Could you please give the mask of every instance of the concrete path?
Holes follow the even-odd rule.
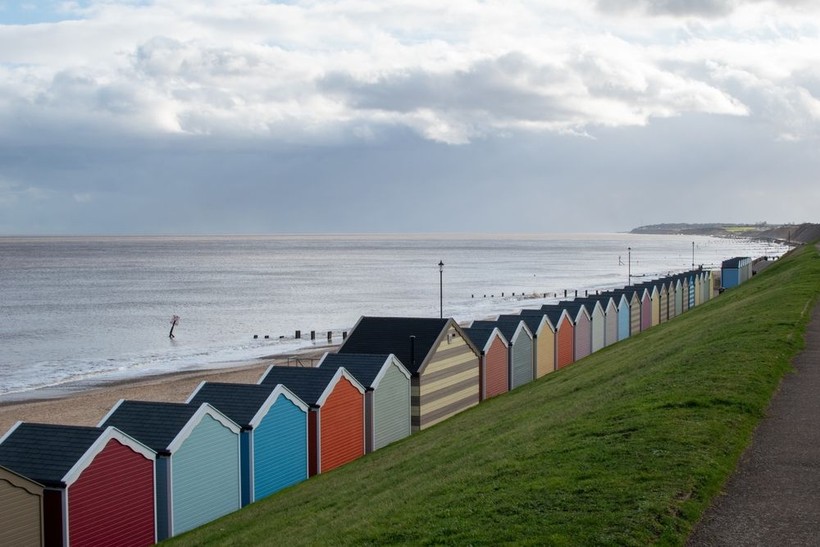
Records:
[[[687,542],[691,546],[820,546],[820,304],[813,311],[806,335],[806,348],[794,361],[795,372],[786,375],[754,437],[724,491],[706,512]]]

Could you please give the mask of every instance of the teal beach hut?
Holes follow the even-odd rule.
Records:
[[[286,387],[280,384],[274,386],[249,384],[202,382],[186,402],[195,406],[208,402],[241,427],[240,442],[242,486],[242,506],[246,505],[308,478],[308,443],[307,436],[308,406]]]

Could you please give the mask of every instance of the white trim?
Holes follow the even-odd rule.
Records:
[[[286,398],[304,412],[307,413],[309,406],[283,384],[277,384],[272,390],[268,397],[250,421],[249,425],[254,428],[258,427],[266,415],[269,413],[270,409],[276,402],[280,396]]]
[[[257,382],[257,384],[263,384],[265,379],[269,374],[272,369],[273,369],[275,365],[273,364],[272,364],[267,367],[265,371]]]
[[[94,442],[62,478],[67,487],[74,483],[85,470],[93,461],[105,448],[110,440],[116,440],[121,444],[134,451],[153,463],[156,458],[156,452],[147,446],[113,426],[109,426],[103,430]]]
[[[406,377],[409,382],[412,375],[394,354],[390,353],[380,368],[371,385],[375,391],[386,374],[389,367],[395,364],[397,367],[400,373]]]
[[[61,509],[63,514],[63,521],[62,525],[63,531],[63,545],[67,547],[70,546],[69,527],[68,495],[68,491],[67,488],[62,488],[59,490],[61,497],[62,505]]]
[[[173,454],[188,438],[206,415],[210,416],[234,433],[238,437],[241,427],[209,403],[202,403],[202,404],[169,444],[166,449]]]
[[[251,430],[243,432],[248,436],[248,476],[249,480],[248,489],[249,487],[248,500],[249,504],[256,501],[255,488],[255,432]],[[243,433],[240,433],[240,455],[239,453],[240,460],[239,464],[240,470],[240,490],[241,488],[241,461],[242,457],[241,450],[241,437]],[[240,506],[242,503],[240,491]]]
[[[191,402],[194,398],[207,382],[207,380],[202,380],[199,384],[192,392],[189,396],[184,402],[188,404],[192,403]]]
[[[17,422],[13,424],[9,430],[1,437],[0,438],[0,444],[2,444],[20,425],[24,422],[19,420]]]
[[[522,328],[523,328],[531,341],[533,340],[533,334],[522,318],[516,328],[513,338],[516,339],[520,336],[520,332]]]
[[[327,385],[321,395],[317,400],[316,405],[321,407],[332,392],[335,387],[342,378],[346,379],[363,395],[366,389],[341,365],[336,371],[332,379]]]
[[[119,399],[111,408],[99,422],[96,427],[103,427],[105,423],[127,399]]]

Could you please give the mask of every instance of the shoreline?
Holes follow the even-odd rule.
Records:
[[[339,345],[324,345],[289,354],[270,355],[246,361],[222,364],[213,368],[177,371],[125,379],[86,381],[75,382],[28,392],[29,397],[0,401],[0,438],[18,421],[71,425],[96,426],[118,400],[123,399],[171,402],[184,402],[202,381],[237,383],[256,383],[270,365],[287,365],[292,359],[307,360],[320,358],[327,352],[334,352]]]

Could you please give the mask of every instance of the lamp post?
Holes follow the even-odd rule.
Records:
[[[631,286],[631,276],[632,278],[631,271],[631,247],[628,247],[628,286]]]
[[[692,245],[692,270],[696,269],[695,268],[695,243],[693,240]]]
[[[438,263],[439,268],[440,278],[440,318],[443,318],[443,271],[444,263],[440,260],[439,265]]]

